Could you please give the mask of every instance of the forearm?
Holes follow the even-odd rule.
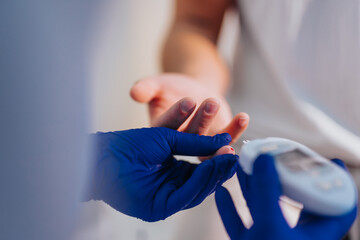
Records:
[[[172,72],[183,73],[193,77],[193,78],[203,82],[208,86],[221,93],[225,93],[229,84],[229,74],[228,69],[224,61],[219,54],[217,50],[216,45],[211,39],[203,34],[198,32],[190,26],[182,25],[184,26],[178,25],[172,29],[164,46],[162,63],[164,72]]]
[[[216,45],[224,16],[227,9],[233,6],[234,0],[177,0],[175,18],[170,32],[163,49],[162,63],[164,71],[169,72],[182,73],[190,76],[197,80],[205,83],[207,87],[211,88],[221,93],[225,93],[229,84],[229,73],[226,65],[224,61],[218,53]]]

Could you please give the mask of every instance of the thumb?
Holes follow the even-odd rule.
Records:
[[[283,219],[282,214],[280,207],[278,203],[279,198],[282,193],[281,187],[278,175],[274,164],[274,160],[272,156],[268,155],[260,155],[256,160],[254,164],[253,173],[248,182],[249,186],[248,198],[251,200],[247,202],[254,221],[255,223],[271,219]]]
[[[194,207],[201,203],[204,199],[212,193],[218,188],[227,180],[233,176],[238,166],[237,161],[238,159],[236,155],[228,154],[215,157],[198,165],[195,170],[182,186],[174,192],[170,196],[166,205],[169,211],[173,213],[182,210]]]
[[[169,145],[172,153],[176,155],[199,156],[207,156],[212,154],[216,152],[220,148],[227,145],[231,142],[231,137],[228,133],[218,134],[214,136],[202,136],[195,134],[186,133],[166,128],[159,128]]]
[[[140,80],[133,85],[130,91],[130,95],[135,101],[143,103],[147,103],[149,102],[153,99],[160,94],[161,90],[160,83],[159,79],[154,77],[148,77]]]

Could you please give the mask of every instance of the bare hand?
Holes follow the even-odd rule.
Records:
[[[130,93],[132,98],[136,101],[149,104],[151,126],[156,127],[162,126],[190,133],[194,133],[202,135],[213,135],[219,133],[226,132],[231,135],[234,143],[238,139],[247,128],[249,121],[249,116],[245,113],[239,113],[233,118],[230,108],[224,97],[220,95],[217,91],[194,79],[185,75],[177,74],[163,74],[158,76],[144,78],[136,83],[132,88]]]

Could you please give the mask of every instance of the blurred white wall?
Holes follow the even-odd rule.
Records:
[[[98,12],[97,20],[94,25],[94,37],[90,56],[92,89],[91,95],[92,103],[92,131],[110,131],[149,126],[146,106],[135,102],[129,97],[129,91],[134,82],[147,75],[157,74],[160,70],[160,55],[162,43],[172,20],[174,1],[168,0],[105,0]],[[94,202],[84,203],[83,213],[79,221],[79,225],[75,232],[75,239],[84,239],[88,240],[97,239],[156,240],[182,239],[180,231],[185,231],[186,219],[192,218],[192,214],[203,214],[208,212],[206,205],[214,205],[212,198],[194,211],[190,210],[177,214],[164,221],[156,223],[148,223],[129,217],[117,212],[102,202]],[[232,58],[232,51],[237,27],[224,28],[232,37],[221,38],[223,43],[221,48],[228,59]],[[200,239],[198,234],[186,232],[187,239]],[[199,230],[207,228],[205,221]],[[236,24],[236,16],[232,16],[232,22]],[[212,214],[216,214],[214,206],[212,206]],[[194,225],[192,231],[196,231]]]
[[[129,96],[129,90],[134,82],[145,76],[154,74],[159,72],[159,55],[162,41],[171,21],[172,13],[172,1],[166,0],[154,0],[150,1],[140,0],[114,1],[108,0],[103,4],[103,8],[99,9],[98,22],[95,27],[94,31],[93,53],[91,57],[92,73],[93,125],[92,130],[97,131],[101,130],[105,131],[139,127],[148,125],[147,111],[145,106],[135,103]]]

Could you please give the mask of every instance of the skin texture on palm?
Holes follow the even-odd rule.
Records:
[[[247,128],[249,121],[249,116],[245,113],[239,113],[233,117],[229,106],[224,97],[219,93],[213,90],[205,84],[185,75],[179,74],[163,74],[158,76],[144,78],[136,83],[132,88],[130,92],[131,97],[136,101],[144,103],[148,103],[150,116],[151,126],[157,127],[161,126],[190,133],[194,133],[202,135],[213,135],[219,133],[228,132],[232,137],[234,143]]]

